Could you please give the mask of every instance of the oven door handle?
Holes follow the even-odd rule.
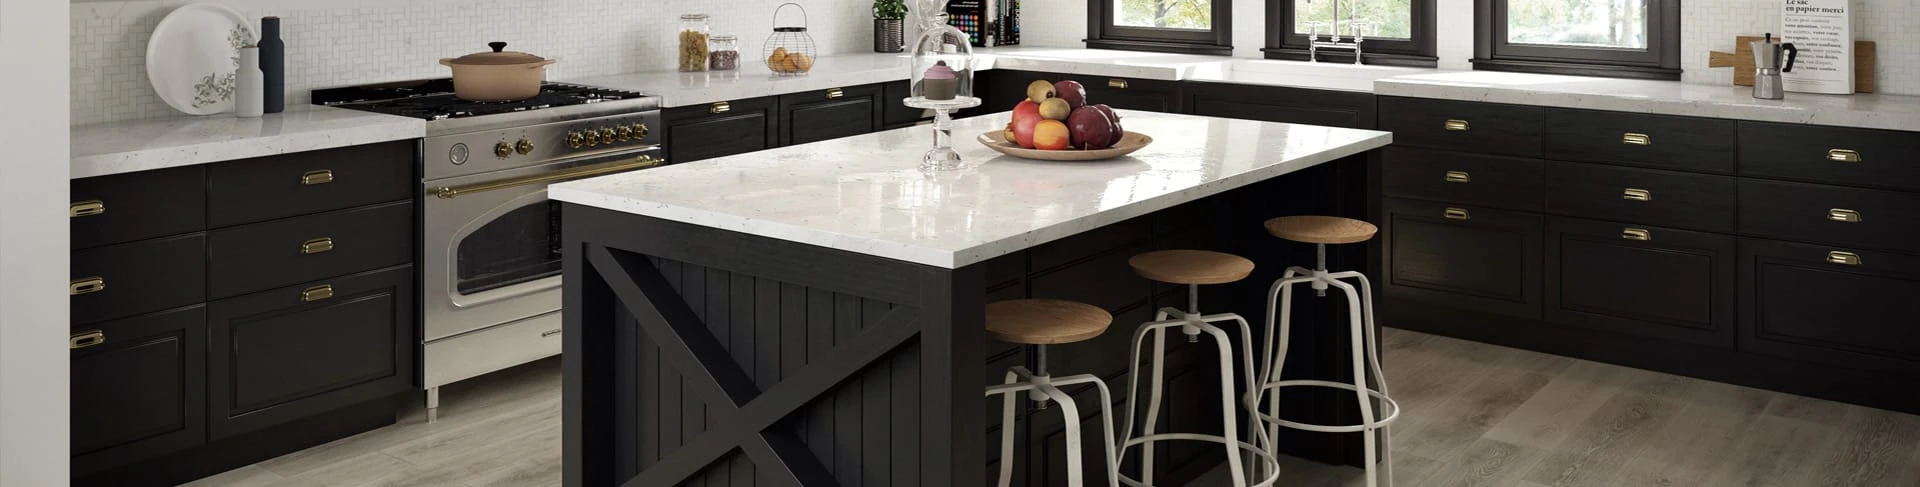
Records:
[[[557,172],[460,186],[432,188],[427,193],[442,199],[452,199],[463,195],[535,184],[550,183],[649,168],[665,165],[667,161],[648,155],[643,155],[628,161]]]

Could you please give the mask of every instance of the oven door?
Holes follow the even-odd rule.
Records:
[[[424,229],[423,287],[425,315],[425,341],[433,341],[558,311],[561,306],[561,217],[558,203],[547,199],[548,184],[649,168],[665,164],[657,146],[643,150],[593,156],[530,167],[428,181],[423,205]]]

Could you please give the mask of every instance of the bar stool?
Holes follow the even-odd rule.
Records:
[[[1006,383],[987,387],[985,393],[988,398],[996,394],[1004,396],[999,487],[1010,486],[1013,463],[1015,407],[1017,393],[1024,392],[1042,408],[1049,402],[1059,402],[1065,425],[1068,485],[1076,487],[1084,486],[1079,408],[1073,398],[1057,387],[1085,383],[1094,384],[1099,391],[1104,441],[1102,445],[1110,486],[1117,487],[1118,460],[1114,450],[1115,438],[1112,423],[1111,394],[1104,381],[1092,374],[1051,377],[1047,365],[1047,345],[1073,343],[1091,339],[1103,333],[1111,324],[1112,316],[1102,308],[1078,302],[1048,299],[1019,299],[991,303],[986,308],[986,330],[991,338],[1006,342],[1033,345],[1037,349],[1034,372],[1022,366],[1012,367],[1006,375]]]
[[[1268,220],[1264,224],[1269,233],[1284,240],[1316,244],[1317,264],[1313,270],[1292,266],[1272,286],[1269,293],[1267,331],[1268,340],[1263,350],[1259,392],[1250,395],[1248,407],[1266,425],[1268,438],[1277,437],[1279,428],[1331,433],[1363,432],[1368,487],[1379,486],[1382,475],[1376,471],[1376,464],[1383,464],[1385,484],[1392,486],[1391,437],[1389,426],[1398,416],[1400,408],[1388,395],[1386,382],[1379,363],[1370,283],[1365,275],[1356,271],[1329,273],[1326,267],[1326,245],[1369,241],[1378,230],[1374,225],[1360,220],[1327,216],[1287,216]],[[1288,349],[1293,284],[1309,283],[1319,296],[1325,296],[1329,287],[1337,288],[1346,294],[1350,322],[1352,374],[1352,384],[1320,380],[1280,380]],[[1280,389],[1291,387],[1317,387],[1353,391],[1357,397],[1361,416],[1360,424],[1335,426],[1307,424],[1279,418]],[[1382,442],[1389,446],[1384,451],[1384,461],[1376,462],[1376,429]],[[1372,372],[1377,389],[1368,386],[1367,370]],[[1354,286],[1340,280],[1354,278],[1360,283],[1357,292]],[[1278,316],[1278,333],[1274,328]],[[1381,411],[1376,411],[1376,400]]]
[[[1251,344],[1250,324],[1236,313],[1204,315],[1198,308],[1199,286],[1237,282],[1249,276],[1255,264],[1249,260],[1232,254],[1197,250],[1164,250],[1135,255],[1128,261],[1137,274],[1154,281],[1188,286],[1188,309],[1183,311],[1170,307],[1159,309],[1154,322],[1145,323],[1135,330],[1131,351],[1127,421],[1119,454],[1124,458],[1128,449],[1138,446],[1142,449],[1141,475],[1138,480],[1120,474],[1121,482],[1134,486],[1153,486],[1155,443],[1166,441],[1196,441],[1220,444],[1225,450],[1233,485],[1240,487],[1270,487],[1278,476],[1278,465],[1264,431],[1249,427],[1254,443],[1241,441],[1236,432],[1240,406],[1251,399],[1236,399],[1236,378],[1245,377],[1244,386],[1248,392],[1254,391],[1252,352],[1243,348],[1240,353],[1244,374],[1237,374],[1229,334],[1212,323],[1238,322],[1242,343]],[[1223,423],[1222,435],[1155,432],[1164,390],[1165,336],[1170,328],[1178,328],[1192,344],[1204,333],[1212,337],[1218,350]],[[1134,436],[1135,404],[1139,393],[1141,350],[1151,332],[1153,336],[1152,363],[1149,379],[1149,400],[1141,436]],[[1260,479],[1251,482],[1242,450],[1256,459],[1252,474]]]

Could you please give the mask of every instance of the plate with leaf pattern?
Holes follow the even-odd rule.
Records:
[[[236,82],[240,48],[255,43],[257,34],[249,21],[236,10],[210,2],[183,6],[169,13],[156,27],[147,47],[146,64],[149,81],[160,98],[172,107],[187,114],[202,115],[230,112],[235,108]]]

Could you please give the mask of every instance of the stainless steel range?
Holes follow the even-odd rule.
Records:
[[[549,82],[537,98],[512,102],[480,103],[455,99],[447,79],[314,91],[314,103],[427,119],[427,136],[422,145],[422,281],[424,317],[423,376],[430,422],[437,416],[439,386],[561,353],[561,218],[557,203],[547,200],[548,184],[662,166],[659,99],[637,93]]]

